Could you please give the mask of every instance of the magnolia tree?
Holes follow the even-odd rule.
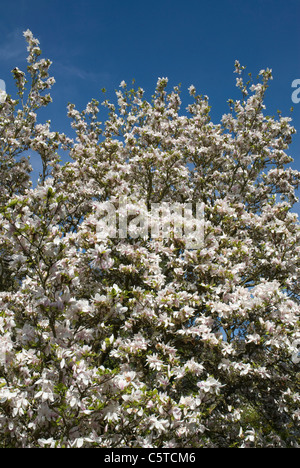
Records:
[[[19,99],[8,96],[0,106],[0,439],[1,447],[178,447],[183,448],[300,447],[299,362],[297,351],[300,342],[299,223],[292,209],[300,173],[287,167],[293,159],[286,153],[294,131],[289,118],[265,116],[264,97],[272,72],[263,69],[255,81],[244,82],[244,68],[236,61],[235,70],[242,100],[229,100],[229,111],[216,126],[210,121],[208,99],[197,94],[193,85],[189,89],[192,103],[187,107],[187,115],[180,115],[180,87],[167,92],[167,78],[159,79],[151,102],[146,101],[143,89],[130,89],[122,81],[115,105],[105,100],[108,116],[104,124],[98,120],[99,103],[93,99],[81,113],[71,104],[67,112],[77,136],[74,140],[50,129],[50,123],[37,124],[37,111],[52,100],[43,92],[55,83],[48,73],[51,62],[40,57],[39,41],[27,30],[28,56],[27,75],[16,67],[13,72]],[[34,150],[42,160],[42,172],[36,188],[32,188],[28,150]],[[63,165],[60,155],[67,150],[71,160]]]

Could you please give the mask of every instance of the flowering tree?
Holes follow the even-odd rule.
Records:
[[[291,209],[296,200],[295,191],[299,184],[300,173],[286,167],[293,160],[286,154],[294,129],[287,118],[264,116],[264,97],[271,75],[269,70],[261,71],[256,82],[243,80],[244,68],[236,61],[237,85],[243,95],[240,101],[229,101],[230,111],[217,126],[210,121],[208,98],[197,95],[193,85],[189,89],[192,101],[185,117],[179,114],[181,102],[178,86],[167,94],[167,78],[159,79],[151,103],[146,100],[142,89],[129,89],[123,81],[117,93],[117,105],[104,101],[110,115],[104,124],[98,121],[99,103],[93,99],[81,113],[69,104],[68,113],[77,135],[75,141],[50,129],[50,123],[37,124],[37,110],[52,100],[43,92],[55,83],[48,73],[51,62],[40,57],[39,41],[27,30],[24,35],[28,43],[28,75],[16,68],[13,72],[18,92],[18,100],[7,97],[0,107],[0,446],[8,447],[299,447],[299,363],[294,357],[300,337],[299,224]],[[146,217],[152,204],[200,203],[204,205],[204,236],[202,249],[187,249],[186,239],[177,235],[173,224],[168,238],[112,235],[109,226],[103,232],[103,206],[109,202],[118,221],[124,215],[120,197],[127,197],[132,212]],[[31,149],[40,155],[43,167],[37,187],[33,190],[30,179],[31,166],[26,152]],[[72,162],[62,164],[58,152],[67,149]]]

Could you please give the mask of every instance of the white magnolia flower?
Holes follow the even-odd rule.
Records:
[[[152,416],[148,418],[148,422],[150,423],[149,429],[151,430],[155,429],[156,430],[160,433],[164,432],[168,427],[169,425],[169,421],[166,419],[158,419],[156,416]]]
[[[164,366],[164,362],[160,359],[159,359],[157,354],[155,353],[152,355],[147,356],[147,361],[149,365],[150,368],[160,371]]]
[[[223,385],[217,380],[211,376],[206,379],[206,380],[198,382],[197,385],[200,389],[201,390],[206,393],[214,393],[219,394],[220,390],[224,385]]]
[[[5,102],[7,95],[5,91],[1,89],[0,90],[0,104],[3,104]]]

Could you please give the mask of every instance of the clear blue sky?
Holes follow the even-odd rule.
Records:
[[[290,107],[294,106],[293,123],[298,131],[289,152],[295,158],[294,168],[300,169],[300,104],[292,104],[292,80],[300,79],[300,0],[217,0],[213,1],[193,0],[153,0],[149,2],[133,0],[59,0],[2,0],[0,22],[0,78],[5,80],[8,93],[13,93],[13,81],[9,71],[16,66],[26,71],[26,46],[21,32],[29,28],[40,41],[44,56],[54,61],[50,71],[57,81],[51,93],[54,101],[40,117],[45,120],[52,119],[53,130],[68,132],[68,120],[66,116],[66,104],[71,101],[81,110],[91,98],[103,99],[101,88],[105,87],[110,97],[123,79],[129,83],[133,79],[151,95],[158,77],[167,76],[171,86],[181,83],[184,105],[188,103],[188,87],[194,83],[199,94],[208,94],[212,108],[212,120],[217,123],[223,113],[228,111],[227,99],[237,97],[235,86],[234,63],[237,58],[255,76],[263,68],[272,68],[274,77],[267,95],[267,114],[274,115],[279,108],[284,115],[290,115]]]

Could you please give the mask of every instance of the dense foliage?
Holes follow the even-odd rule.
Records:
[[[185,115],[180,114],[180,87],[167,92],[168,79],[160,78],[151,102],[146,101],[143,89],[129,89],[124,81],[117,92],[117,104],[103,101],[109,116],[103,124],[98,120],[99,102],[93,99],[81,113],[69,104],[68,113],[77,136],[74,140],[50,129],[50,122],[37,124],[37,111],[52,100],[43,93],[55,83],[48,73],[51,62],[40,57],[39,41],[27,30],[24,35],[28,43],[28,74],[15,67],[13,71],[19,99],[7,96],[0,109],[0,446],[8,447],[300,447],[299,364],[295,356],[300,337],[300,263],[299,224],[292,208],[300,178],[300,173],[289,168],[292,158],[286,153],[294,131],[289,118],[265,116],[264,96],[272,76],[270,70],[262,70],[256,80],[244,81],[245,69],[236,61],[237,85],[241,92],[241,100],[229,102],[229,112],[218,125],[211,123],[208,97],[197,95],[194,86],[189,87],[191,102]],[[204,203],[204,236],[202,249],[191,249],[173,230],[168,238],[112,235],[100,229],[105,203],[113,204],[118,220],[122,217],[121,197],[126,197],[132,211],[146,216],[153,203]],[[32,188],[29,149],[40,155],[43,167],[36,189]],[[67,150],[71,161],[64,164],[58,154]]]

